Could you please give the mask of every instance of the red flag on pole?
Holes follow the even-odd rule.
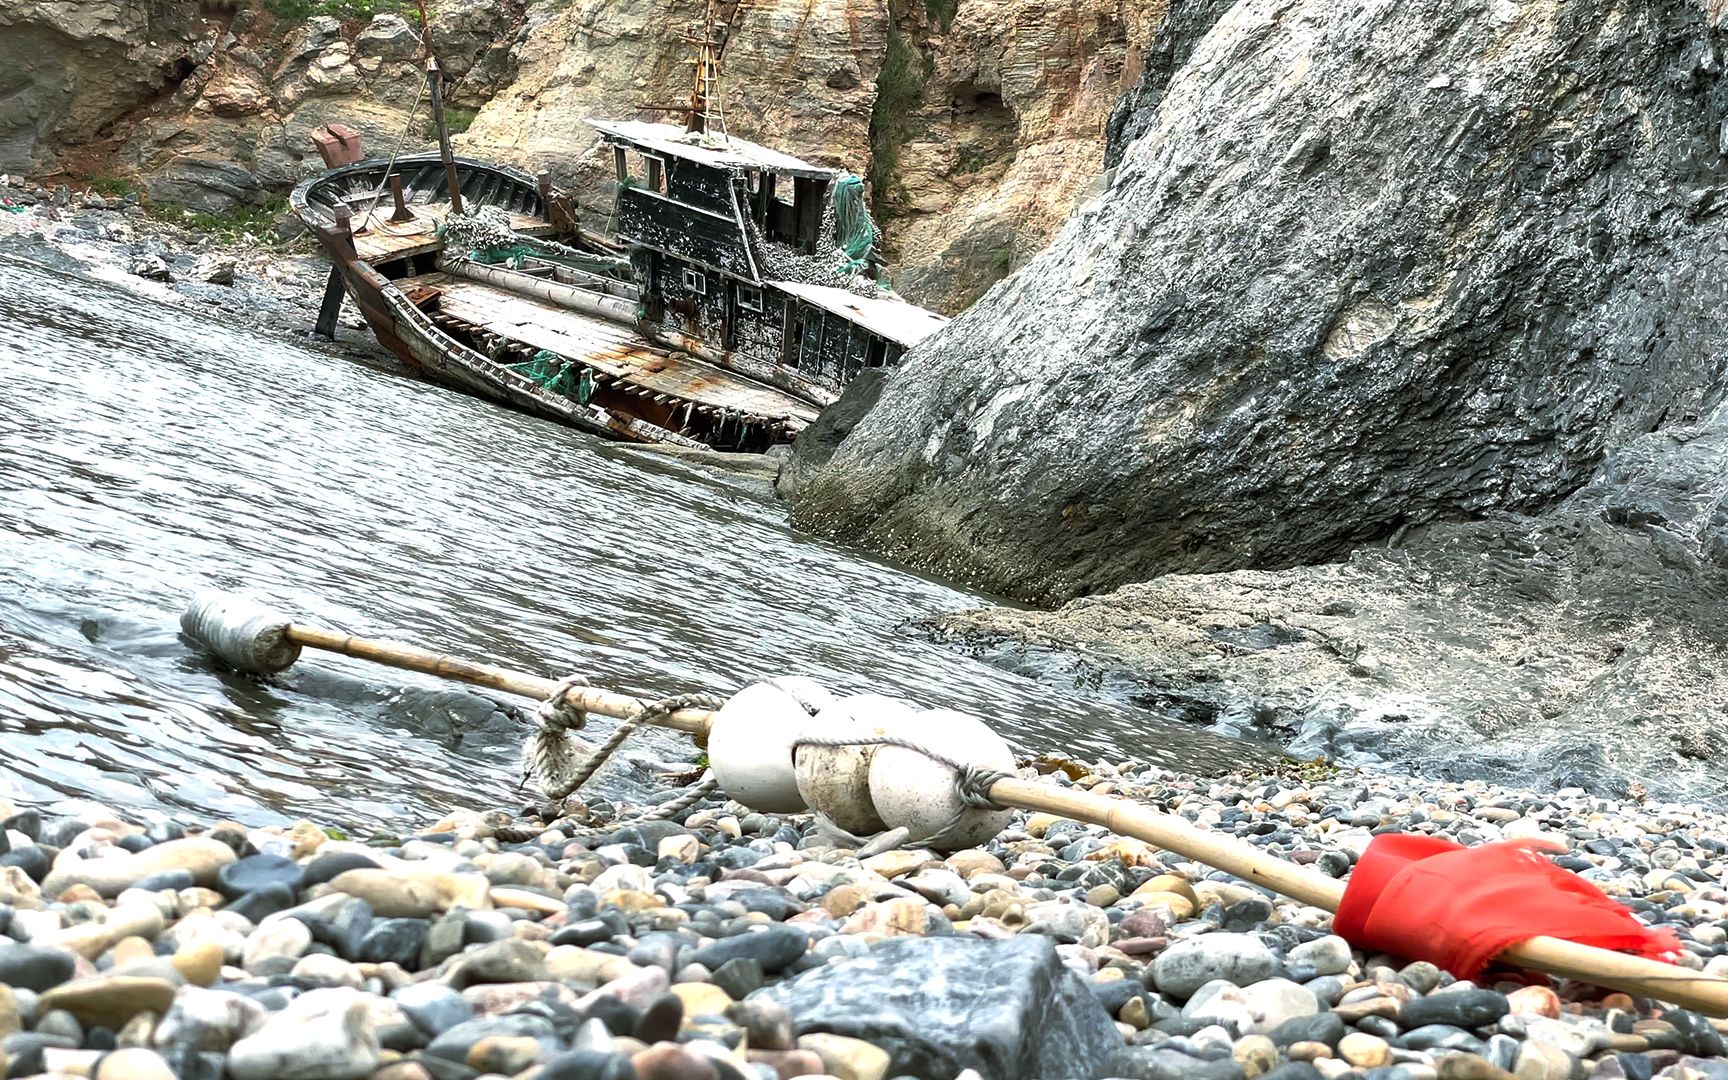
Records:
[[[1648,928],[1589,882],[1541,857],[1535,849],[1548,846],[1540,841],[1508,841],[1467,848],[1442,838],[1384,833],[1371,841],[1352,872],[1334,922],[1334,930],[1355,945],[1417,960],[1427,960],[1461,978],[1474,978],[1502,949],[1542,935],[1668,961],[1681,947],[1673,930]]]

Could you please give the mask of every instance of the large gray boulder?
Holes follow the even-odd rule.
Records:
[[[145,189],[152,200],[206,213],[219,213],[262,202],[265,196],[257,177],[244,167],[229,161],[190,156],[176,158],[146,179]]]
[[[894,938],[873,945],[868,954],[816,968],[752,995],[775,1001],[791,1012],[797,1035],[824,1032],[860,1038],[880,1046],[891,1055],[890,1076],[950,1077],[970,1067],[987,1080],[1014,1080],[1021,1077],[1090,1077],[1121,1044],[1121,1037],[1091,989],[1059,960],[1050,937],[1032,935],[996,941],[970,937]]]
[[[1728,242],[1723,16],[1704,0],[1366,0],[1240,0],[1197,42],[1138,123],[1108,191],[1079,211],[1045,253],[917,350],[828,462],[806,471],[792,496],[794,522],[1022,598],[1059,600],[1172,571],[1288,566],[1330,559],[1418,524],[1503,511],[1540,512],[1584,483],[1604,453],[1645,432],[1698,418],[1724,396]]]

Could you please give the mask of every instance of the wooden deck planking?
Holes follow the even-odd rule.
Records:
[[[783,393],[698,360],[675,359],[666,351],[642,341],[628,328],[480,282],[433,273],[397,282],[398,286],[423,285],[440,290],[439,310],[455,319],[481,327],[508,339],[588,364],[601,372],[640,388],[715,407],[763,416],[813,420],[818,408]]]
[[[363,230],[361,219],[356,215],[354,239],[357,254],[368,263],[376,263],[436,249],[441,245],[436,233],[449,211],[449,203],[409,205],[415,220],[399,223],[388,220],[394,207],[387,193],[366,217]],[[553,226],[534,215],[512,214],[512,228],[518,233],[533,235],[549,232]]]

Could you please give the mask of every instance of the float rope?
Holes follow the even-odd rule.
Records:
[[[642,724],[653,724],[685,708],[716,709],[725,701],[714,695],[697,693],[674,695],[645,704],[633,715],[621,722],[608,738],[591,752],[581,755],[568,735],[569,727],[581,728],[586,722],[586,713],[569,705],[565,698],[574,687],[589,685],[586,679],[573,675],[542,703],[539,710],[542,726],[535,738],[536,747],[555,742],[561,747],[556,753],[536,752],[533,762],[553,815],[569,796],[590,780]],[[581,717],[580,723],[567,726],[565,718],[571,713]]]
[[[913,740],[894,736],[839,737],[803,736],[793,743],[794,751],[805,746],[837,748],[864,747],[894,747],[916,752],[949,769],[953,774],[953,790],[962,807],[943,825],[927,837],[902,841],[922,845],[939,845],[953,829],[961,823],[970,809],[1002,810],[1011,808],[991,798],[990,790],[998,781],[1009,778],[1012,774],[956,761]],[[826,828],[859,849],[883,835],[859,836],[843,828],[819,810],[813,810],[813,816]]]
[[[405,144],[429,83],[429,79],[423,75],[416,98],[388,161],[383,176],[364,213],[360,215],[360,229],[365,228],[383,195],[402,149]]]
[[[587,712],[569,701],[571,691],[591,685],[584,676],[573,674],[561,681],[550,695],[542,701],[537,710],[540,725],[529,741],[524,757],[523,785],[531,775],[539,777],[544,786],[553,778],[570,775],[577,770],[585,751],[571,733],[584,728],[588,720]]]
[[[581,839],[605,834],[651,821],[669,819],[696,805],[720,789],[718,780],[709,772],[697,783],[691,786],[674,798],[626,819],[578,829],[572,833],[572,839]]]

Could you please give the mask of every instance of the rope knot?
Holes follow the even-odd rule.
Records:
[[[956,771],[954,789],[957,797],[969,807],[986,810],[1002,810],[1008,808],[992,798],[989,793],[993,785],[999,781],[1011,777],[1008,773],[964,763]]]
[[[725,699],[716,695],[701,693],[686,693],[660,699],[644,704],[629,721],[632,724],[653,723],[684,709],[717,709],[725,704]]]
[[[573,674],[566,677],[538,708],[538,716],[542,726],[554,735],[561,735],[569,731],[581,730],[587,725],[587,712],[569,701],[569,695],[573,690],[590,686],[589,680],[584,676]]]

